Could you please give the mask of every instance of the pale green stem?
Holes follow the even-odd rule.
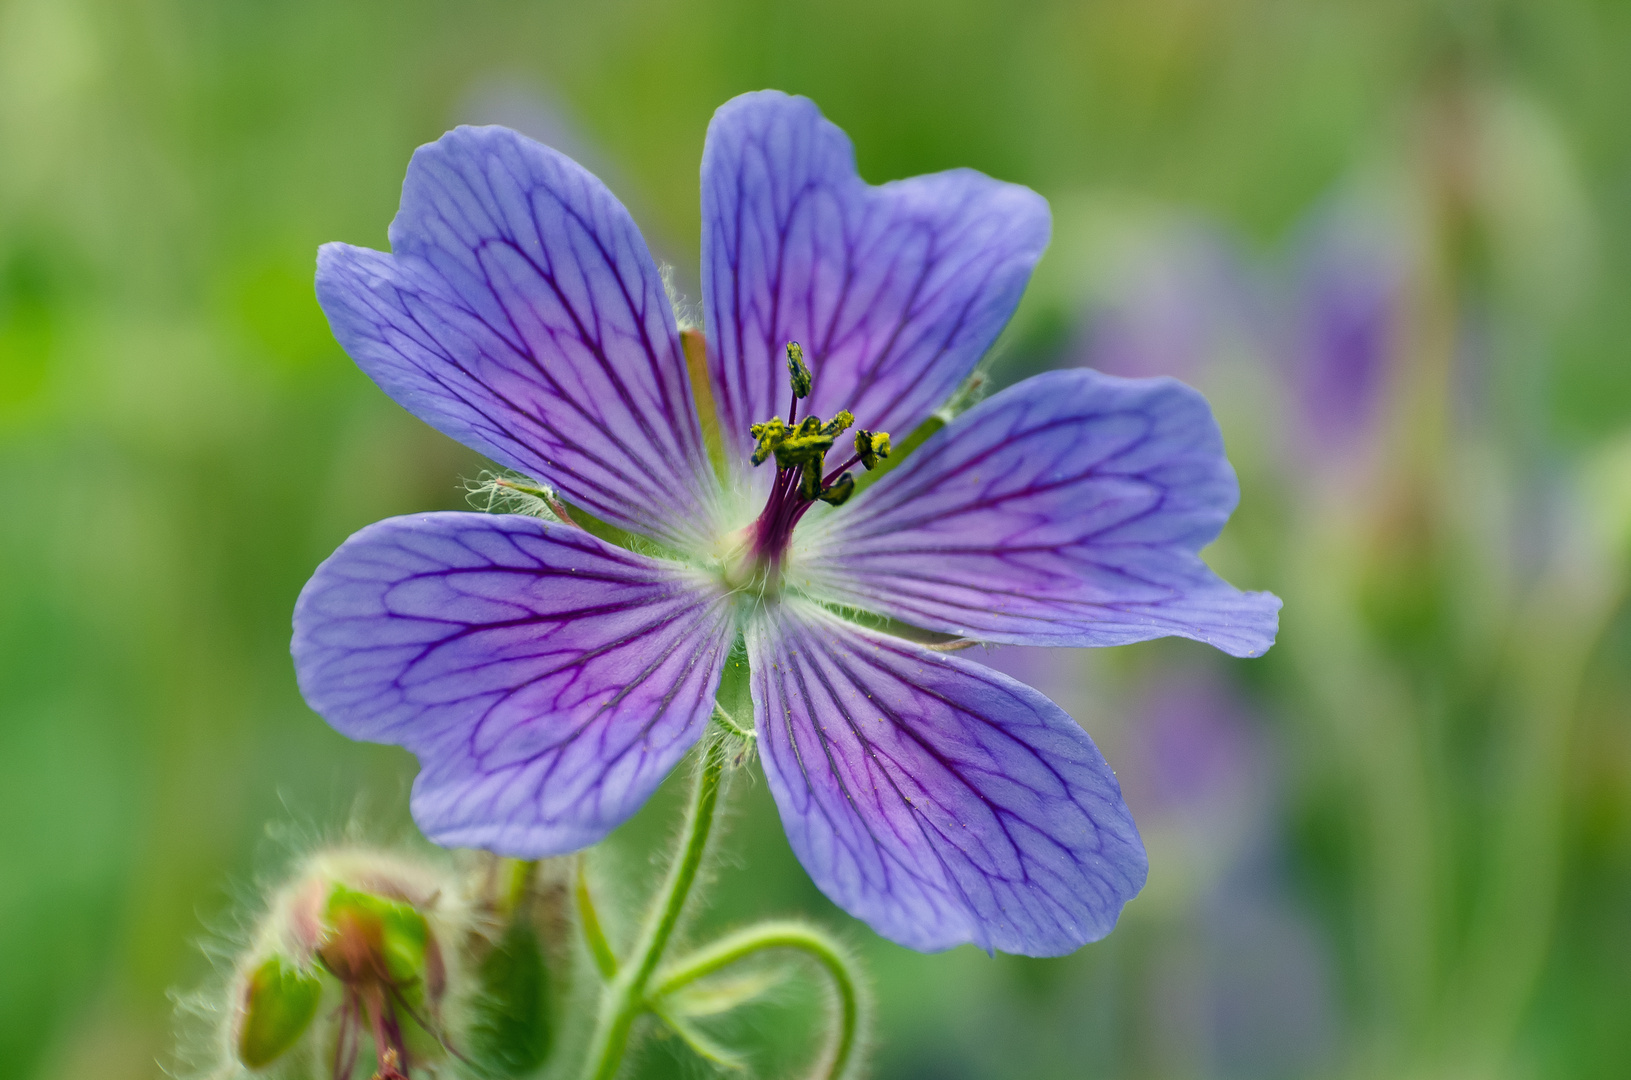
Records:
[[[679,921],[702,861],[718,801],[725,765],[724,741],[711,734],[704,738],[701,764],[677,855],[651,908],[634,951],[603,991],[599,1015],[582,1076],[587,1080],[610,1080],[618,1072],[634,1022],[648,1007],[646,988]]]
[[[782,949],[800,951],[816,961],[832,977],[838,997],[840,1022],[830,1049],[826,1068],[815,1074],[834,1080],[844,1075],[854,1056],[860,1032],[861,997],[857,981],[851,973],[843,950],[823,934],[805,925],[789,922],[769,922],[753,926],[721,939],[674,963],[659,973],[650,995],[651,1000],[658,1002],[693,982],[715,973],[760,951]]]
[[[604,979],[609,980],[616,975],[618,962],[602,927],[589,890],[585,860],[581,855],[577,861],[575,888],[575,897],[581,926],[597,968]]]
[[[1569,773],[1569,758],[1587,666],[1623,595],[1624,583],[1613,569],[1569,551],[1540,583],[1518,619],[1507,666],[1514,681],[1507,695],[1515,707],[1501,811],[1496,820],[1483,908],[1475,912],[1468,936],[1469,958],[1459,999],[1472,1014],[1462,1018],[1476,1044],[1496,1065],[1505,1061],[1517,1036],[1523,1012],[1544,965],[1554,923],[1561,876],[1560,839]]]

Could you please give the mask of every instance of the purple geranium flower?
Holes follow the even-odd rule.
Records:
[[[412,812],[432,840],[531,858],[594,844],[635,811],[707,728],[727,655],[744,640],[763,767],[796,854],[825,894],[888,938],[925,951],[964,943],[1034,955],[1061,954],[1104,935],[1146,878],[1146,856],[1113,774],[1083,729],[1044,696],[1003,674],[854,621],[857,608],[943,634],[995,642],[1097,646],[1178,634],[1251,656],[1271,645],[1279,601],[1229,587],[1197,557],[1234,508],[1238,489],[1204,399],[1173,379],[1123,380],[1081,370],[1042,374],[963,413],[851,500],[848,474],[924,423],[971,371],[1010,316],[1050,232],[1048,206],[1036,193],[964,169],[871,187],[856,175],[850,141],[807,100],[767,91],[729,101],[710,124],[702,167],[708,389],[691,385],[680,333],[656,267],[628,213],[601,183],[565,156],[502,128],[459,128],[413,155],[387,254],[333,243],[319,253],[317,295],[346,351],[389,395],[432,425],[502,464],[549,483],[573,506],[650,541],[652,554],[613,545],[569,523],[517,515],[436,512],[378,522],[352,537],[315,573],[296,606],[293,652],[306,700],[345,735],[406,746],[420,758]],[[693,394],[711,396],[724,445],[713,465]]]

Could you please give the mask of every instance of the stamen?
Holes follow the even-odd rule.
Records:
[[[812,386],[812,375],[805,362],[802,347],[796,342],[789,341],[786,346],[787,364],[794,399],[803,399],[810,394]]]
[[[800,496],[807,501],[813,501],[820,497],[822,490],[822,478],[819,462],[805,463],[801,471],[801,478],[799,490]]]
[[[864,429],[857,429],[854,443],[857,456],[861,464],[869,471],[876,467],[879,459],[889,457],[892,448],[890,435],[886,432],[871,432]]]
[[[820,500],[836,507],[847,501],[854,491],[855,483],[852,474],[845,472],[834,482],[821,491],[818,497]]]
[[[889,433],[856,430],[855,455],[823,477],[826,460],[837,436],[854,426],[855,417],[849,410],[841,410],[826,423],[812,414],[796,420],[799,402],[811,394],[813,379],[800,345],[790,341],[786,347],[792,402],[785,422],[778,417],[752,425],[749,431],[756,444],[749,460],[757,467],[774,455],[778,471],[768,501],[755,526],[755,547],[761,558],[779,559],[797,522],[819,501],[839,507],[855,493],[856,481],[847,470],[859,463],[872,470],[880,459],[888,457],[891,449]]]
[[[841,410],[832,420],[822,427],[823,434],[835,436],[852,426],[854,422],[854,416],[847,410]]]
[[[817,470],[834,441],[833,435],[825,433],[823,425],[819,418],[811,416],[801,421],[791,432],[784,432],[773,447],[779,469],[802,467],[813,461]]]
[[[757,442],[756,448],[750,458],[751,463],[755,466],[762,464],[771,454],[787,434],[787,425],[777,416],[768,421],[752,425],[749,433]]]

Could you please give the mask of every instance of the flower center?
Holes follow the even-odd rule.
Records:
[[[786,421],[777,416],[750,427],[757,446],[750,459],[755,467],[774,457],[777,471],[766,506],[747,532],[746,554],[756,573],[779,578],[779,568],[798,521],[818,502],[840,506],[854,493],[855,481],[849,469],[857,463],[870,470],[891,453],[890,434],[856,429],[853,441],[854,455],[830,471],[825,468],[826,456],[840,434],[854,426],[854,416],[843,409],[827,422],[814,415],[798,418],[799,403],[811,393],[813,379],[798,342],[787,343],[787,360],[792,398]]]

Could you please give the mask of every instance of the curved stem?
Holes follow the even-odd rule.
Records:
[[[580,855],[577,861],[574,892],[579,915],[580,924],[597,968],[604,979],[609,980],[615,976],[618,968],[617,960],[602,927],[589,890],[586,869],[586,860]]]
[[[757,952],[774,949],[789,949],[805,953],[823,967],[833,980],[839,998],[840,1023],[830,1051],[830,1060],[825,1070],[816,1074],[834,1080],[844,1075],[854,1055],[860,1032],[861,999],[858,982],[850,971],[850,964],[841,946],[813,928],[795,922],[769,922],[750,927],[721,939],[674,963],[660,972],[650,993],[651,1000],[658,1002],[692,982],[717,972]]]
[[[702,861],[718,801],[725,765],[724,741],[710,732],[704,739],[701,764],[678,851],[664,883],[654,901],[634,951],[603,992],[599,1016],[582,1075],[587,1080],[611,1080],[619,1068],[634,1021],[648,1008],[646,989],[678,922]]]

